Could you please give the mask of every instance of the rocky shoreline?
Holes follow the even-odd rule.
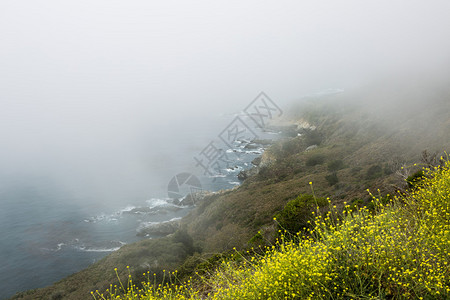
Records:
[[[257,175],[261,168],[268,167],[275,162],[275,157],[265,150],[277,141],[273,139],[256,139],[249,141],[241,141],[247,144],[242,148],[247,150],[260,149],[264,149],[263,153],[251,161],[252,167],[241,171],[237,174],[237,179],[241,182],[252,176]],[[136,235],[141,237],[154,236],[162,237],[174,234],[180,228],[181,218],[157,223],[148,223],[139,228]],[[287,123],[275,125],[271,125],[267,127],[267,131],[279,133],[282,138],[290,138],[299,136],[303,134],[307,131],[316,130],[306,122],[300,123]],[[206,191],[198,192],[194,194],[189,194],[179,200],[175,199],[173,201],[174,206],[170,209],[180,209],[183,207],[195,207],[200,205],[207,198],[214,195],[218,195],[231,189],[214,192]],[[151,208],[142,207],[131,210],[129,213],[144,213],[151,212]],[[233,169],[238,169],[236,165]]]
[[[136,236],[143,237],[149,237],[151,236],[162,237],[170,235],[174,233],[180,228],[181,218],[178,218],[162,222],[149,222],[140,226],[137,230]],[[207,191],[201,191],[194,194],[190,193],[181,199],[173,199],[172,206],[165,208],[169,211],[175,211],[186,207],[193,208],[201,204],[207,197],[220,194],[234,188],[215,192]],[[264,155],[265,150],[261,155],[252,160],[252,168],[240,171],[237,175],[237,179],[241,182],[247,178],[258,173],[260,168],[261,167],[269,164],[271,161],[268,155]],[[243,149],[247,150],[266,149],[275,143],[275,140],[271,139],[256,139],[249,141],[241,141],[241,143],[246,143]],[[156,214],[161,212],[161,208],[156,209],[148,207],[138,207],[126,212],[129,214]],[[275,126],[270,128],[270,131],[280,133],[284,136],[288,136],[296,126],[288,125],[290,126]],[[230,168],[231,170],[238,169],[238,165]]]

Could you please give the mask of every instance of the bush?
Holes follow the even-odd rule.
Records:
[[[344,166],[344,162],[341,160],[334,160],[330,162],[329,162],[327,166],[328,170],[331,172],[335,172],[343,168]]]
[[[225,262],[223,268],[211,280],[218,289],[212,296],[216,299],[391,299],[450,299],[450,270],[448,266],[450,259],[450,194],[444,191],[450,190],[450,162],[445,172],[432,179],[425,179],[424,188],[419,188],[409,198],[399,199],[385,206],[377,199],[372,200],[376,209],[376,215],[364,208],[352,211],[348,205],[341,218],[341,222],[336,223],[331,212],[325,216],[318,216],[315,221],[315,226],[310,232],[313,237],[306,237],[298,241],[285,241],[269,250],[263,257],[257,257],[251,261],[251,267],[239,267],[230,262]]]
[[[263,235],[262,236],[261,232],[259,232],[253,236],[249,241],[249,244],[252,245],[257,246],[264,245],[265,243],[265,241]]]
[[[188,255],[192,255],[197,249],[195,249],[193,240],[191,236],[189,235],[185,229],[180,229],[176,231],[173,236],[173,241],[177,243],[182,243],[185,247],[185,249]]]
[[[276,245],[268,248],[265,254],[248,257],[236,251],[224,259],[215,271],[200,277],[204,284],[199,287],[190,283],[154,288],[149,281],[142,291],[138,291],[130,284],[127,289],[123,289],[123,296],[110,295],[112,299],[284,299],[450,299],[450,200],[450,161],[446,166],[432,173],[426,170],[420,186],[409,194],[407,198],[398,198],[384,205],[382,200],[374,198],[372,202],[376,210],[373,212],[364,207],[354,211],[348,204],[340,215],[334,210],[324,215],[318,214],[313,222],[312,228],[301,238],[287,240],[282,236]],[[312,195],[304,195],[290,201],[279,215],[280,219],[284,217],[289,220],[299,203],[310,203]]]
[[[294,199],[288,202],[285,206],[280,212],[275,215],[276,220],[280,229],[286,230],[289,232],[294,234],[302,230],[308,226],[308,221],[312,218],[311,212],[316,210],[317,205],[322,206],[328,203],[325,198],[316,198],[312,195],[306,194],[305,195],[301,195]]]
[[[283,143],[282,146],[283,156],[287,156],[301,152],[302,148],[301,141],[297,138],[293,138],[295,139],[291,139]]]
[[[321,133],[316,130],[305,130],[304,135],[303,133],[305,143],[307,147],[310,146],[315,145],[319,145],[322,143],[323,137]]]
[[[366,177],[368,179],[375,179],[381,177],[383,174],[383,170],[381,166],[379,165],[373,165],[367,170]]]
[[[419,184],[422,180],[424,176],[424,174],[423,170],[418,170],[418,171],[411,175],[407,177],[406,181],[408,186],[408,188],[413,188]]]
[[[60,290],[58,290],[54,292],[50,295],[50,299],[52,300],[56,300],[63,299],[64,297],[64,292]]]
[[[339,181],[339,180],[336,173],[335,172],[326,176],[325,177],[325,178],[330,186],[332,186],[338,183]]]
[[[320,154],[316,154],[311,156],[306,160],[306,166],[312,166],[319,165],[323,163],[326,157]]]

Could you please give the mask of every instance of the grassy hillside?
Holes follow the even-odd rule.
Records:
[[[373,93],[345,93],[320,99],[309,99],[290,109],[285,115],[284,123],[299,125],[296,129],[302,135],[285,139],[273,145],[264,153],[257,174],[248,178],[236,189],[207,196],[190,214],[183,219],[181,229],[176,234],[161,239],[147,240],[125,246],[88,268],[46,288],[29,291],[16,295],[15,299],[88,299],[91,290],[105,291],[112,284],[119,284],[113,269],[117,268],[122,282],[127,282],[129,271],[136,282],[147,281],[147,274],[156,274],[152,281],[157,283],[168,278],[168,273],[177,269],[177,276],[182,282],[197,272],[212,272],[221,262],[221,257],[230,257],[236,251],[245,251],[257,246],[275,243],[280,224],[272,219],[288,207],[292,209],[285,214],[283,226],[294,219],[311,230],[314,219],[311,212],[316,210],[316,203],[306,196],[312,194],[309,182],[313,182],[315,199],[329,198],[337,211],[342,211],[346,205],[353,207],[373,207],[372,198],[366,190],[378,191],[383,198],[388,194],[392,195],[407,188],[405,179],[419,169],[411,165],[417,162],[433,163],[433,157],[421,155],[424,150],[431,154],[450,149],[450,93],[441,91],[424,102],[411,100],[408,105],[369,106]],[[319,210],[324,215],[331,209],[328,203],[321,201]],[[290,202],[297,199],[295,205]]]
[[[221,264],[210,274],[199,276],[203,285],[196,285],[189,282],[181,284],[169,284],[154,288],[151,281],[141,290],[135,288],[130,279],[128,287],[118,286],[116,291],[109,295],[94,294],[95,299],[204,299],[293,299],[449,299],[450,292],[450,162],[446,161],[445,165],[426,170],[422,178],[416,182],[414,188],[406,193],[385,203],[383,199],[372,197],[372,209],[365,207],[354,210],[347,204],[341,214],[330,203],[330,210],[325,215],[316,209],[312,228],[303,234],[291,235],[284,233],[279,240],[262,255],[248,255],[238,252],[223,260]]]
[[[344,202],[351,204],[368,204],[371,199],[366,190],[379,190],[383,194],[392,194],[396,191],[404,188],[406,177],[415,172],[414,168],[400,168],[422,161],[422,152],[427,149],[429,153],[441,152],[450,148],[450,131],[442,128],[449,128],[450,103],[425,103],[425,109],[418,103],[415,111],[421,112],[415,115],[404,116],[400,106],[396,112],[390,111],[390,117],[396,117],[395,121],[380,118],[380,111],[375,113],[363,106],[347,100],[345,95],[339,95],[317,101],[313,99],[292,110],[286,117],[292,123],[308,123],[315,126],[316,130],[302,130],[302,136],[291,138],[274,145],[265,152],[263,156],[268,163],[260,169],[258,174],[248,179],[236,190],[211,197],[183,220],[189,233],[205,252],[214,252],[245,247],[249,239],[258,231],[265,232],[267,236],[273,235],[274,224],[272,217],[285,206],[287,202],[303,194],[311,193],[308,182],[314,182],[317,197],[330,197],[336,207],[342,207]],[[416,122],[426,123],[426,130],[412,126]],[[311,145],[318,145],[313,150],[305,151]],[[309,218],[306,214],[300,218]],[[412,128],[407,130],[398,128]]]

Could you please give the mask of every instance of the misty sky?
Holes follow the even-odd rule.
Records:
[[[135,190],[150,194],[147,180],[156,176],[153,172],[178,161],[173,147],[188,148],[201,136],[199,148],[205,145],[204,136],[215,135],[226,120],[217,120],[217,116],[241,111],[261,90],[265,92],[281,106],[308,94],[331,88],[351,88],[387,74],[433,73],[448,69],[450,60],[450,2],[446,1],[145,1],[111,1],[1,0],[0,5],[0,176],[40,175],[51,176],[69,186],[74,182],[88,183],[100,190],[108,189],[120,195]],[[172,168],[158,184],[164,185]]]

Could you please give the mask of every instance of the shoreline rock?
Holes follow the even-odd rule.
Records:
[[[139,237],[151,235],[162,236],[166,236],[170,234],[174,233],[179,229],[180,225],[180,220],[182,219],[179,219],[175,220],[171,220],[163,222],[157,223],[150,223],[145,226],[138,228],[138,233],[137,231],[136,236],[141,236]]]

